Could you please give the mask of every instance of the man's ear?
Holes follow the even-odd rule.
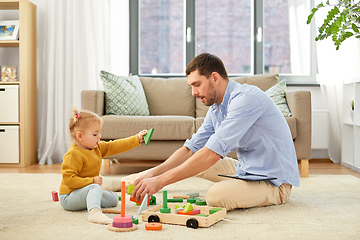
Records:
[[[221,76],[216,72],[212,72],[212,74],[211,74],[213,79],[214,79],[215,84],[218,84],[220,82],[221,78]]]
[[[82,135],[81,131],[77,131],[75,135],[75,136],[77,140],[81,141],[83,136]]]

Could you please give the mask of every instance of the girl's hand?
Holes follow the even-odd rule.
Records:
[[[147,133],[147,130],[143,130],[138,133],[138,137],[139,143],[143,142],[144,140],[143,136]]]
[[[93,179],[93,183],[97,184],[101,186],[102,184],[103,177],[99,176],[95,176]]]

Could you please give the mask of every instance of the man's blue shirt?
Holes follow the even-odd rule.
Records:
[[[245,84],[239,84],[232,80],[229,80],[222,103],[210,106],[203,123],[199,129],[190,140],[186,140],[184,146],[188,148],[194,153],[204,147],[208,148],[218,154],[223,158],[236,149],[239,162],[236,169],[236,175],[242,175],[249,173],[263,175],[278,178],[270,181],[273,185],[278,186],[284,183],[288,183],[295,186],[300,186],[296,153],[288,124],[282,114],[273,101],[269,96],[257,87]]]

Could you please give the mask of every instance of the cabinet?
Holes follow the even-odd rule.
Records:
[[[343,90],[343,112],[342,135],[342,158],[341,163],[345,166],[360,173],[360,79],[356,79],[351,82],[344,83]],[[351,110],[351,103],[354,99],[354,111]]]
[[[1,101],[0,126],[0,143],[3,145],[0,154],[0,167],[24,167],[32,164],[37,163],[37,66],[37,60],[36,51],[37,47],[36,38],[36,5],[27,0],[0,0],[0,15],[2,10],[17,10],[19,19],[19,40],[12,40],[0,41],[0,48],[18,48],[18,51],[6,51],[6,53],[13,53],[18,55],[17,82],[0,82],[0,96]],[[5,61],[2,65],[8,65]],[[1,93],[8,93],[2,95]]]

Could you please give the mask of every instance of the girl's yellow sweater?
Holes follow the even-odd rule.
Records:
[[[93,183],[93,178],[99,175],[103,158],[109,156],[117,154],[123,152],[127,151],[135,147],[140,145],[137,135],[131,137],[107,142],[101,141],[96,148],[90,150],[86,150],[79,147],[74,143],[71,146],[68,152],[64,156],[62,166],[62,180],[59,192],[59,194],[69,194],[74,190],[88,185]]]

